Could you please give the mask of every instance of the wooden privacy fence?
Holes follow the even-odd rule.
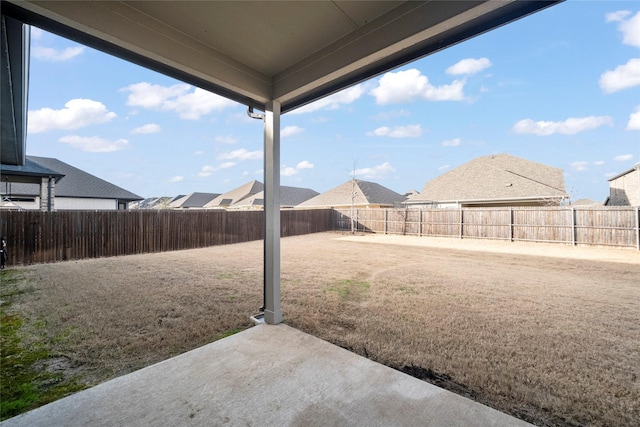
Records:
[[[638,207],[541,207],[537,208],[523,207],[501,208],[423,209],[334,209],[334,229],[390,234],[506,240],[515,241],[550,242],[556,243],[632,247],[640,250],[640,213]]]
[[[63,211],[51,212],[29,211],[12,211],[0,212],[0,233],[7,238],[8,244],[9,263],[23,265],[77,259],[180,250],[258,240],[263,239],[263,211],[234,211],[212,210],[188,211],[160,210],[141,210],[137,211]],[[332,230],[332,213],[331,209],[310,210],[281,210],[281,233],[283,237]]]

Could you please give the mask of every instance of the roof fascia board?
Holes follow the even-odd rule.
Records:
[[[387,56],[397,50],[410,48],[413,44],[456,24],[450,21],[482,2],[474,1],[457,2],[453,1],[447,4],[456,9],[445,8],[434,3],[416,2],[405,2],[392,11],[330,45],[274,77],[274,95],[278,100],[282,97],[295,97],[314,85],[323,84],[345,74],[359,69]],[[353,58],[359,58],[355,63]]]
[[[395,19],[391,20],[387,17],[385,22],[374,21],[358,31],[335,43],[282,73],[274,76],[273,97],[282,103],[284,113],[353,85],[451,46],[551,6],[565,0],[516,1],[491,0],[479,2],[459,1],[446,4],[460,4],[459,14],[448,18],[438,15],[438,2],[419,3],[417,7],[410,4],[396,11]],[[395,34],[389,30],[399,28],[405,30]],[[312,66],[313,71],[306,70]]]
[[[607,180],[610,182],[619,178],[630,173],[631,173],[636,170],[640,170],[640,165],[635,165],[634,167],[628,170],[610,178]]]
[[[12,3],[3,1],[2,13],[43,29],[136,64],[196,86],[243,104],[262,109],[271,96],[271,79],[174,30],[165,26],[121,2],[67,1],[25,1]],[[191,54],[198,62],[189,67],[183,65]],[[127,13],[136,15],[136,20],[127,19],[121,8],[127,8]],[[135,34],[136,45],[123,41]],[[212,78],[223,75],[225,80]],[[89,23],[84,26],[78,22]]]

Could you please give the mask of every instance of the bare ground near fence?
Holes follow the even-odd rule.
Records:
[[[477,251],[510,254],[526,255],[583,260],[640,264],[640,253],[633,248],[569,246],[569,245],[528,242],[514,242],[495,240],[473,239],[455,239],[440,237],[421,237],[362,233],[354,234],[348,233],[340,240],[387,245],[395,245],[459,250],[464,251]]]
[[[282,239],[282,291],[285,322],[308,333],[539,425],[579,426],[632,426],[640,417],[640,283],[640,262],[609,262],[592,257],[543,256],[454,248],[380,244],[346,240],[343,234],[323,233]],[[29,279],[14,308],[27,319],[24,336],[53,347],[59,356],[52,367],[83,377],[90,385],[120,375],[204,344],[250,325],[248,318],[262,302],[262,241],[199,249],[37,265],[19,268]],[[559,245],[538,245],[555,250]],[[511,243],[510,249],[520,248],[520,243]],[[578,248],[565,247],[567,254]]]

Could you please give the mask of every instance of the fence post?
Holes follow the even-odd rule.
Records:
[[[421,237],[422,235],[422,211],[420,207],[418,210],[419,211],[418,228],[418,237]]]
[[[384,233],[386,236],[387,232],[387,228],[388,214],[388,209],[384,209]]]
[[[463,237],[463,223],[464,225],[463,218],[463,213],[464,211],[462,207],[460,209],[460,234],[459,238],[462,239]]]
[[[640,250],[640,207],[635,207],[636,213],[635,218],[636,224],[636,248],[639,252]]]
[[[576,211],[574,207],[572,207],[571,210],[571,223],[572,221],[571,230],[572,247],[576,245],[577,228],[576,225]]]
[[[509,241],[512,242],[513,242],[513,233],[514,221],[513,208],[510,207],[509,210],[509,223],[510,221],[509,228]]]

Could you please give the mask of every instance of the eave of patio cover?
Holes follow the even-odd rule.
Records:
[[[11,1],[2,2],[2,13],[39,27],[261,110],[271,101],[279,102],[283,113],[399,66],[554,4],[559,1],[470,0],[446,1],[253,1],[171,2],[163,1]]]

